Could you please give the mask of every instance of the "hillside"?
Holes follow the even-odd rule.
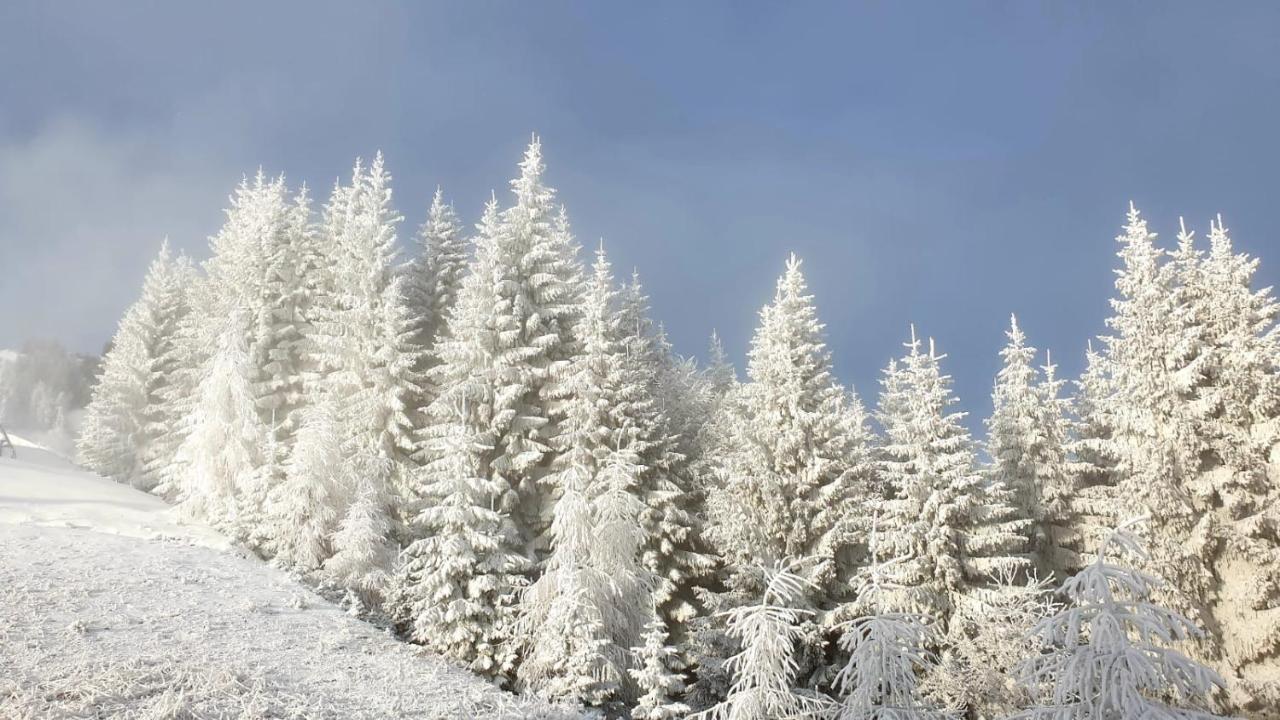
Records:
[[[571,717],[570,713],[511,696],[348,615],[280,571],[236,550],[225,538],[207,527],[177,523],[168,506],[157,498],[82,471],[50,452],[16,437],[18,459],[0,458],[0,667],[0,718],[114,717],[497,718]]]

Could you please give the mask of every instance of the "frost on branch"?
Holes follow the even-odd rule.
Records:
[[[1150,598],[1161,582],[1155,577],[1118,563],[1123,558],[1144,562],[1147,556],[1139,539],[1128,529],[1139,521],[1131,521],[1107,536],[1093,563],[1065,582],[1061,590],[1068,607],[1039,623],[1033,632],[1047,650],[1025,662],[1020,669],[1022,681],[1040,694],[1040,702],[1014,717],[1034,720],[1207,720],[1218,717],[1206,709],[1214,692],[1225,685],[1218,673],[1187,658],[1172,647],[1201,635],[1202,631],[1184,616],[1153,603]]]

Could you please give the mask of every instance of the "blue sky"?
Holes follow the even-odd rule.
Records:
[[[603,237],[618,269],[638,268],[679,351],[701,355],[713,326],[739,359],[789,251],[803,257],[842,379],[873,399],[881,367],[900,350],[910,322],[939,341],[966,408],[984,414],[1009,312],[1016,312],[1035,346],[1051,348],[1065,372],[1076,374],[1086,339],[1102,330],[1115,262],[1113,241],[1132,198],[1170,242],[1181,214],[1200,231],[1220,211],[1240,247],[1263,258],[1262,282],[1280,279],[1280,213],[1275,212],[1280,150],[1280,3],[512,3],[114,3],[17,1],[0,8],[0,348],[42,335],[88,351],[102,347],[163,236],[201,258],[234,183],[259,166],[325,192],[356,156],[385,151],[408,232],[417,227],[437,183],[472,223],[492,187],[502,194],[532,130],[542,135],[550,175],[585,246]]]

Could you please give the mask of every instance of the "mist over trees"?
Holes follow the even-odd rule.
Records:
[[[469,228],[437,190],[420,229],[406,230],[383,156],[357,163],[317,209],[308,192],[259,173],[237,187],[208,259],[198,263],[161,249],[103,360],[78,440],[79,461],[101,474],[158,494],[399,636],[512,690],[580,703],[612,717],[746,720],[756,718],[1139,717],[1254,715],[1280,705],[1280,339],[1275,296],[1252,285],[1258,261],[1236,251],[1221,217],[1209,224],[1207,245],[1186,228],[1165,248],[1132,206],[1122,228],[1109,334],[1088,345],[1086,372],[1066,380],[1012,317],[984,439],[967,431],[946,371],[946,355],[912,326],[877,387],[856,392],[835,378],[818,301],[808,290],[800,258],[787,258],[738,375],[714,333],[706,365],[676,354],[650,310],[639,277],[615,277],[605,246],[584,258],[534,137],[505,196],[494,195]],[[34,397],[36,384],[72,405],[87,392],[52,362],[0,370],[4,413],[49,413]],[[1129,651],[1149,660],[1150,673],[1105,661]],[[1141,537],[1109,531],[1142,515]]]

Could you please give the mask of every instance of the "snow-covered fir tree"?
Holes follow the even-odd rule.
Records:
[[[343,437],[339,421],[339,411],[327,397],[301,410],[301,421],[284,468],[284,480],[271,493],[268,537],[273,538],[268,549],[276,563],[307,576],[316,573],[332,553],[331,538],[337,528],[343,492],[342,484],[347,476],[347,438]]]
[[[425,500],[414,523],[421,537],[401,553],[389,603],[391,615],[405,625],[409,638],[481,674],[500,679],[515,668],[514,639],[516,597],[526,582],[523,574],[528,564],[519,549],[518,533],[508,514],[500,509],[502,498],[496,491],[500,486],[477,474],[491,448],[485,442],[486,433],[477,431],[471,408],[465,399],[458,409],[455,421],[439,429],[426,450],[433,460],[419,471]]]
[[[1166,253],[1155,244],[1156,236],[1131,204],[1123,234],[1117,237],[1121,262],[1115,282],[1117,296],[1111,300],[1114,315],[1106,320],[1112,335],[1104,337],[1106,370],[1111,392],[1098,400],[1102,416],[1109,425],[1110,443],[1116,462],[1115,472],[1117,491],[1128,503],[1141,502],[1156,518],[1148,541],[1153,568],[1169,581],[1170,603],[1200,622],[1206,617],[1208,596],[1212,589],[1214,575],[1206,554],[1189,542],[1193,535],[1205,538],[1211,516],[1197,512],[1188,481],[1199,473],[1203,443],[1197,430],[1199,410],[1188,401],[1195,385],[1195,365],[1201,343],[1193,312],[1180,301],[1173,264],[1162,262]]]
[[[1100,720],[1128,720],[1132,718],[1203,720],[1219,717],[1208,710],[1213,694],[1224,684],[1220,675],[1180,654],[1177,647],[1203,632],[1187,617],[1153,603],[1152,594],[1160,584],[1158,578],[1123,564],[1125,557],[1141,562],[1146,554],[1137,538],[1124,525],[1107,538],[1097,550],[1095,561],[1063,584],[1061,591],[1068,606],[1040,622],[1033,631],[1045,650],[1032,655],[1019,670],[1024,683],[1039,695],[1035,703],[1015,718],[1058,720],[1085,718]]]
[[[247,529],[242,517],[255,508],[246,509],[246,498],[255,498],[264,471],[267,429],[261,422],[250,381],[251,363],[245,338],[249,315],[242,312],[234,315],[223,331],[206,375],[199,383],[188,432],[177,452],[177,463],[185,469],[186,477],[182,484],[181,506],[186,515],[224,529],[243,540]]]
[[[995,380],[992,415],[987,421],[987,451],[991,460],[990,481],[1006,488],[1018,517],[1027,520],[1026,536],[1034,564],[1041,573],[1049,573],[1070,565],[1069,551],[1061,547],[1062,535],[1068,525],[1071,475],[1067,462],[1064,407],[1058,395],[1060,384],[1050,370],[1039,380],[1033,365],[1036,350],[1026,343],[1026,336],[1018,326],[1016,317],[1011,317],[1008,345],[1000,352],[1003,365]]]
[[[162,396],[173,381],[174,372],[172,348],[175,330],[187,312],[186,285],[191,269],[185,258],[172,258],[166,240],[148,269],[140,298],[126,311],[102,363],[102,371],[85,414],[77,447],[80,462],[101,475],[148,490],[156,486],[157,480],[151,460],[165,431],[157,412]]]
[[[415,498],[420,499],[412,531],[419,536],[401,555],[394,585],[392,614],[411,626],[410,637],[481,673],[496,677],[515,669],[513,641],[516,590],[524,585],[528,565],[523,536],[513,517],[519,502],[516,479],[510,476],[500,443],[516,417],[519,386],[514,342],[520,330],[512,315],[493,312],[509,305],[505,246],[496,200],[487,203],[479,228],[476,259],[463,284],[436,351],[441,362],[431,373],[441,392],[430,405],[428,423],[422,430],[422,467],[416,474]]]
[[[668,634],[665,623],[655,614],[645,629],[642,645],[633,649],[634,665],[629,671],[640,694],[631,711],[631,717],[635,720],[679,720],[687,716],[692,709],[680,700],[685,691],[685,680],[677,670],[681,662],[678,649],[668,644]]]
[[[543,573],[523,596],[521,624],[526,654],[517,676],[521,686],[539,694],[571,698],[593,706],[628,696],[630,648],[638,645],[650,609],[651,575],[641,564],[640,553],[647,536],[641,520],[646,507],[639,496],[644,489],[641,453],[645,439],[637,436],[637,428],[624,410],[638,391],[627,371],[625,350],[619,336],[613,279],[602,248],[598,253],[575,332],[580,348],[565,379],[565,417],[554,479],[560,492],[554,506],[550,553]]]
[[[1231,685],[1231,699],[1237,708],[1280,705],[1280,687],[1273,682],[1276,655],[1280,650],[1280,545],[1274,529],[1280,526],[1280,419],[1280,332],[1276,323],[1280,308],[1270,289],[1253,288],[1258,261],[1235,251],[1220,217],[1210,226],[1210,249],[1201,275],[1206,285],[1203,340],[1205,359],[1195,401],[1206,408],[1201,431],[1211,455],[1193,489],[1198,506],[1218,516],[1217,534],[1221,539],[1211,563],[1223,583],[1215,613],[1225,659],[1236,680]]]
[[[943,374],[939,365],[945,356],[936,353],[931,340],[928,351],[923,353],[913,330],[906,357],[891,363],[884,376],[878,415],[886,437],[880,451],[881,472],[891,494],[881,520],[886,552],[906,559],[893,567],[895,584],[910,589],[900,610],[921,613],[945,626],[961,592],[985,583],[993,571],[1024,567],[1025,521],[1017,518],[1003,486],[984,477],[977,467],[973,442],[960,421],[964,414],[950,411],[956,399],[951,393],[949,376]]]
[[[948,716],[931,707],[920,692],[918,675],[932,666],[932,655],[928,649],[930,629],[924,616],[892,610],[902,592],[911,590],[894,584],[892,567],[909,559],[905,556],[881,560],[878,536],[874,527],[869,542],[869,561],[857,577],[854,603],[861,615],[843,626],[839,644],[848,659],[835,678],[834,687],[841,699],[830,717],[840,720],[942,720]]]
[[[396,226],[401,219],[391,207],[390,177],[379,153],[366,171],[357,163],[350,188],[338,188],[327,209],[328,251],[334,253],[332,274],[337,296],[319,308],[308,343],[323,374],[313,398],[333,405],[347,458],[345,477],[339,480],[341,529],[332,539],[334,555],[325,562],[332,579],[360,595],[364,604],[376,600],[381,590],[373,585],[387,575],[398,528],[399,498],[409,492],[410,458],[416,448],[408,404],[419,390],[416,368],[422,351],[414,342],[412,324],[403,293],[403,276],[397,271]],[[362,562],[385,563],[380,567],[357,567]]]
[[[574,352],[572,326],[578,311],[581,283],[576,247],[562,214],[557,215],[553,205],[554,191],[545,185],[541,146],[535,137],[521,164],[521,176],[512,182],[517,204],[501,213],[495,200],[487,204],[476,241],[476,256],[464,281],[454,310],[448,317],[445,335],[435,344],[436,365],[428,374],[435,396],[426,421],[426,437],[441,435],[467,397],[471,423],[489,448],[474,473],[487,480],[499,508],[512,515],[527,559],[535,561],[549,521],[550,494],[546,482],[564,394],[563,381]]]
[[[708,534],[726,565],[723,591],[702,594],[707,614],[694,623],[698,676],[693,691],[699,705],[716,698],[726,681],[723,660],[735,648],[721,621],[732,608],[759,595],[752,566],[779,558],[799,556],[813,563],[814,602],[820,604],[843,593],[836,580],[853,570],[837,562],[857,557],[856,548],[866,528],[861,525],[872,498],[871,442],[860,401],[835,382],[820,322],[797,260],[793,255],[777,285],[774,301],[763,309],[749,355],[748,381],[731,389],[728,397],[717,398],[715,426],[703,435],[713,443],[709,466]],[[802,618],[797,661],[805,677],[823,662],[822,633],[813,616]]]
[[[377,608],[387,592],[389,576],[396,550],[391,540],[393,507],[389,491],[392,460],[371,454],[358,454],[346,460],[350,465],[349,478],[356,478],[354,493],[346,507],[339,526],[331,537],[332,554],[324,563],[326,579],[345,590],[345,603],[353,614]]]
[[[417,330],[416,342],[429,352],[444,327],[447,314],[456,301],[468,260],[467,243],[463,233],[463,227],[451,205],[445,202],[442,189],[437,188],[430,206],[427,219],[416,236],[417,254],[406,266],[405,296]]]
[[[1115,527],[1124,511],[1119,500],[1116,445],[1112,441],[1112,424],[1108,418],[1105,400],[1112,391],[1107,361],[1089,341],[1085,355],[1085,370],[1075,382],[1075,392],[1072,398],[1067,447],[1070,475],[1074,491],[1068,503],[1069,513],[1075,520],[1071,523],[1069,537],[1064,537],[1063,544],[1071,549],[1073,558],[1072,566],[1063,569],[1073,573],[1085,566],[1097,540],[1109,528]]]
[[[713,331],[708,344],[708,362],[705,374],[712,389],[718,395],[725,395],[737,382],[737,376],[733,365],[729,358],[722,341],[717,332]]]
[[[866,503],[870,469],[867,434],[845,421],[852,412],[850,397],[832,376],[829,352],[797,259],[792,255],[778,284],[773,302],[761,311],[759,325],[750,350],[747,382],[741,387],[738,400],[731,404],[733,434],[718,471],[722,484],[710,491],[708,533],[730,566],[802,556],[816,562],[815,580],[826,592],[835,576],[835,556],[855,533],[860,504]]]
[[[555,440],[563,435],[557,425],[563,414],[564,385],[577,347],[572,331],[577,321],[583,286],[582,269],[565,208],[554,208],[555,191],[545,184],[540,141],[535,135],[520,165],[521,176],[510,181],[516,203],[502,212],[502,233],[509,287],[507,312],[522,328],[516,344],[523,349],[520,359],[525,387],[519,401],[527,407],[520,415],[535,422],[513,422],[508,434],[507,457],[522,497],[523,529],[535,557],[548,529],[552,494],[541,480],[547,476],[559,450]]]
[[[689,717],[699,720],[771,720],[778,718],[817,716],[827,709],[828,703],[824,698],[798,690],[795,686],[798,664],[795,658],[796,647],[801,635],[798,624],[810,611],[801,608],[815,588],[807,579],[793,572],[796,564],[777,561],[773,566],[755,570],[761,575],[758,584],[765,589],[756,601],[725,612],[727,635],[739,643],[741,650],[726,661],[726,668],[733,680],[724,701]]]
[[[630,283],[622,290],[614,333],[619,341],[620,365],[615,422],[628,427],[628,446],[636,453],[641,472],[635,494],[646,504],[641,520],[647,536],[642,561],[655,580],[654,601],[662,616],[678,626],[698,613],[692,588],[714,571],[716,561],[705,546],[700,508],[704,498],[691,456],[698,451],[688,437],[697,433],[692,427],[703,382],[696,371],[674,355],[660,330],[650,320],[648,300],[634,272]]]

